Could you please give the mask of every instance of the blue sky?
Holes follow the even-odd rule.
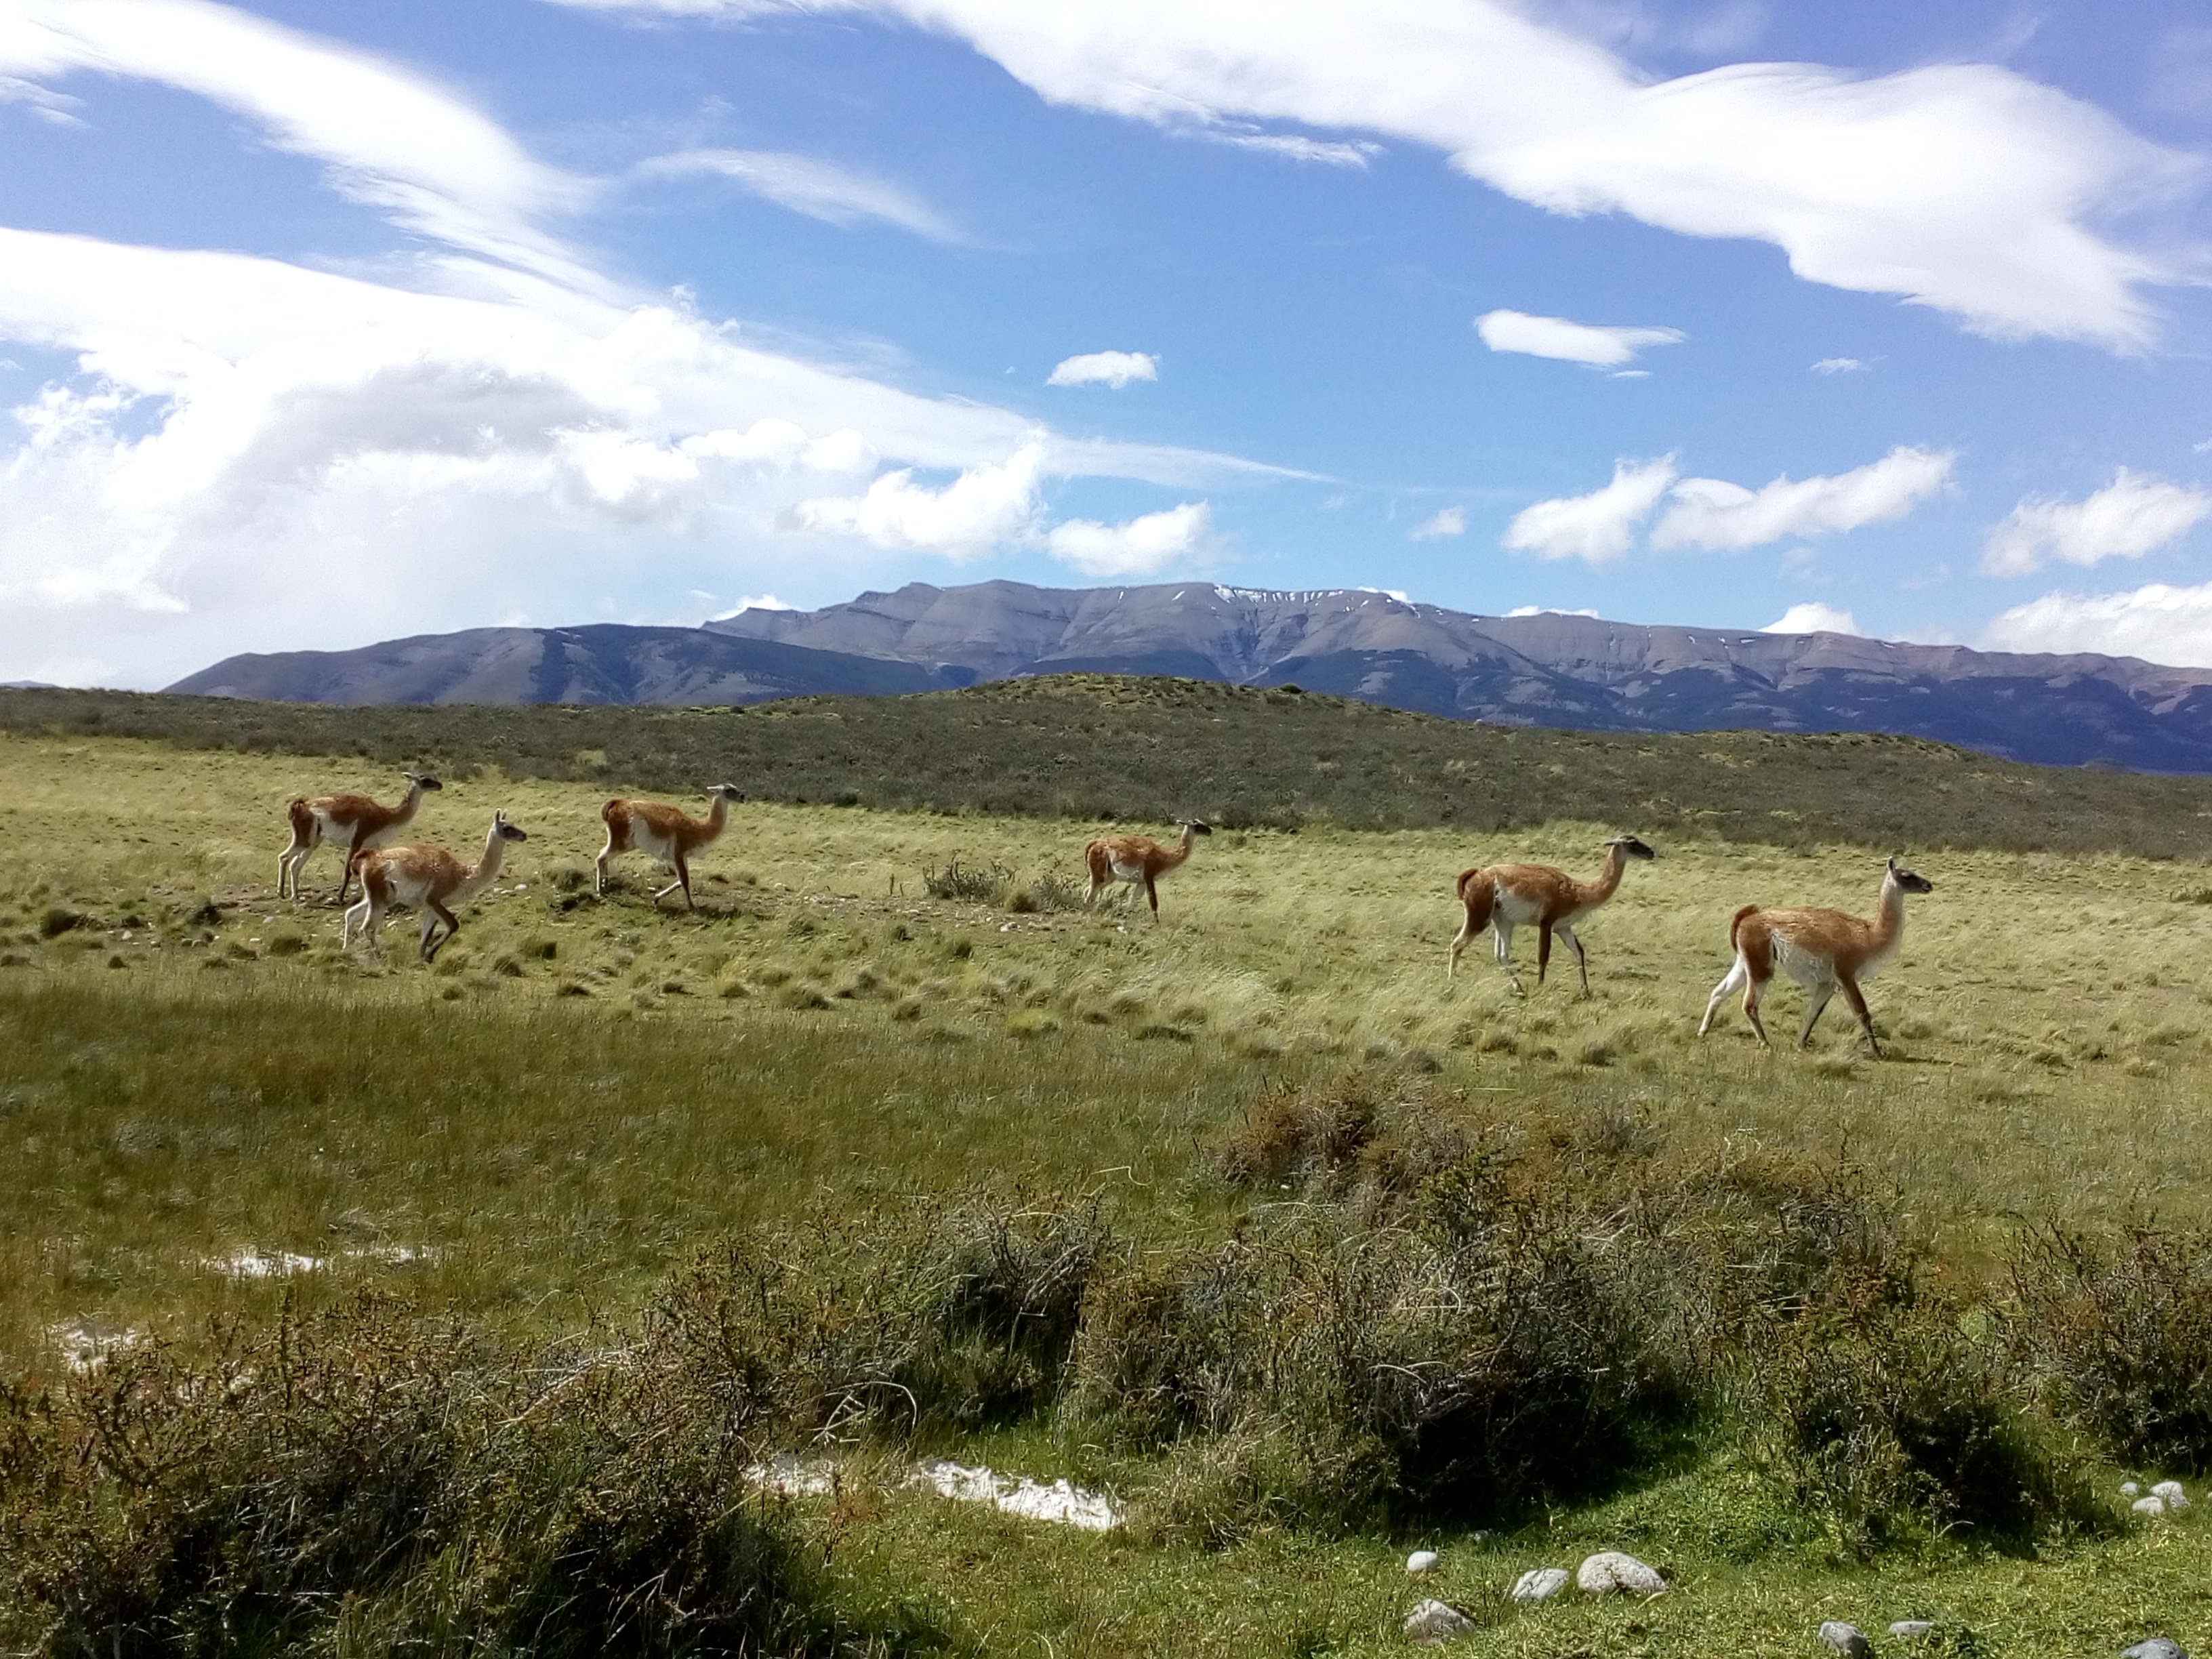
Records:
[[[1631,621],[1815,628],[2025,649],[2100,649],[2212,665],[2212,21],[2174,3],[1798,5],[1650,0],[470,0],[217,6],[204,0],[0,0],[0,677],[154,686],[223,655],[504,623],[690,622],[754,599],[819,605],[869,586],[1005,576],[1060,585],[1203,577],[1251,587],[1380,586],[1470,611],[1580,608]]]

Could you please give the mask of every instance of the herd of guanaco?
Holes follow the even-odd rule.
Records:
[[[406,795],[392,807],[356,793],[295,799],[287,808],[293,838],[279,858],[279,896],[300,897],[300,873],[310,854],[326,839],[346,850],[337,902],[343,903],[357,874],[363,896],[343,917],[340,948],[349,948],[356,932],[374,940],[392,904],[413,905],[422,913],[418,954],[428,963],[459,929],[453,907],[486,888],[499,875],[507,843],[526,840],[526,833],[496,811],[481,858],[472,865],[435,846],[392,843],[415,818],[424,794],[442,787],[437,777],[409,772]],[[1762,1045],[1771,1047],[1759,1012],[1777,968],[1808,994],[1797,1045],[1802,1050],[1834,992],[1842,990],[1876,1056],[1881,1052],[1861,984],[1894,958],[1902,942],[1905,895],[1932,892],[1931,882],[1889,859],[1873,921],[1828,908],[1742,907],[1729,923],[1732,967],[1713,990],[1698,1034],[1706,1035],[1723,1000],[1741,990],[1746,1018]],[[1553,866],[1514,862],[1468,869],[1455,884],[1464,921],[1449,945],[1447,978],[1453,976],[1463,950],[1486,928],[1493,933],[1496,960],[1517,992],[1523,988],[1510,953],[1516,927],[1537,930],[1537,984],[1544,984],[1555,937],[1574,951],[1583,995],[1590,994],[1587,954],[1574,926],[1615,896],[1629,861],[1655,860],[1656,852],[1634,835],[1610,838],[1600,873],[1585,882]],[[610,859],[630,851],[652,856],[676,878],[653,894],[653,904],[678,890],[692,906],[690,859],[723,834],[730,806],[745,799],[732,784],[708,789],[709,812],[700,818],[667,804],[617,797],[600,809],[607,838],[595,861],[596,891],[606,891]],[[1141,889],[1156,922],[1158,917],[1158,881],[1190,860],[1196,836],[1212,834],[1204,820],[1184,819],[1172,847],[1133,834],[1094,839],[1085,848],[1089,904],[1115,883]]]

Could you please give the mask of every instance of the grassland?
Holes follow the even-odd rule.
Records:
[[[1062,908],[1088,828],[1063,817],[890,811],[756,799],[699,866],[697,912],[652,908],[641,860],[605,900],[589,891],[598,799],[632,778],[612,763],[502,771],[466,744],[534,710],[410,729],[397,714],[372,758],[284,753],[299,732],[233,749],[19,720],[0,750],[0,1368],[29,1390],[70,1386],[66,1352],[118,1338],[205,1363],[237,1334],[338,1314],[370,1290],[515,1348],[618,1343],[680,1264],[731,1229],[896,1230],[917,1200],[982,1188],[1015,1206],[1100,1206],[1132,1261],[1178,1260],[1362,1197],[1303,1164],[1225,1179],[1223,1148],[1253,1145],[1270,1105],[1373,1079],[1417,1164],[1438,1122],[1522,1157],[1568,1146],[1626,1211],[1720,1170],[1792,1170],[1847,1180],[1912,1241],[1963,1331],[2008,1313],[2024,1224],[2051,1221],[2102,1237],[2212,1227],[2212,1138],[2205,1134],[2212,878],[2200,861],[2196,783],[2148,779],[2127,813],[2074,820],[2063,852],[1978,831],[1994,791],[2058,804],[2116,781],[2027,772],[2008,786],[1926,744],[1784,750],[1773,776],[1748,738],[1727,790],[1754,802],[1842,757],[1824,813],[1875,800],[1937,890],[1913,908],[1904,958],[1869,994],[1895,1058],[1876,1064],[1835,1012],[1808,1055],[1759,1051],[1735,1015],[1708,1040],[1693,1035],[1740,902],[1871,903],[1881,866],[1866,837],[1750,832],[1756,813],[1691,811],[1694,779],[1634,822],[1661,852],[1586,928],[1595,994],[1513,994],[1479,948],[1445,981],[1455,872],[1509,855],[1590,867],[1617,811],[1477,832],[1425,821],[1361,830],[1328,814],[1222,831],[1162,889],[1163,918]],[[2195,1645],[2212,1632],[2197,1527],[2083,1522],[2067,1540],[1951,1535],[1854,1553],[1815,1524],[1722,1407],[1695,1413],[1632,1473],[1487,1523],[1440,1509],[1348,1522],[1237,1524],[1206,1544],[1170,1515],[1199,1433],[1138,1445],[1058,1407],[936,1417],[908,1438],[856,1435],[850,1489],[781,1516],[834,1579],[828,1595],[853,1643],[958,1652],[1360,1653],[1399,1649],[1410,1540],[1445,1548],[1437,1593],[1484,1620],[1471,1651],[1529,1656],[1807,1652],[1820,1620],[1939,1616],[1978,1653],[2106,1651],[2156,1630]],[[498,806],[532,836],[432,970],[413,963],[411,927],[342,955],[335,908],[273,900],[283,800],[313,788],[368,787],[400,752],[449,767],[422,834],[472,848]],[[866,1473],[920,1449],[1111,1486],[1154,1518],[1103,1539],[920,1497]],[[1663,1601],[1513,1610],[1500,1598],[1516,1571],[1604,1546],[1632,1548],[1677,1575]],[[374,1600],[294,1641],[319,1650],[389,1650]],[[2072,1462],[2100,1493],[2143,1467],[2063,1423]],[[607,711],[597,748],[660,744],[661,714]],[[927,878],[953,866],[996,872],[980,900],[930,898]],[[770,795],[731,757],[680,763]],[[1444,729],[1457,742],[1533,744],[1540,735]],[[310,892],[335,886],[337,858],[310,865]],[[1793,1031],[1796,1001],[1782,989],[1769,1025]]]

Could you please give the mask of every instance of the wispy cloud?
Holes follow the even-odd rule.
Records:
[[[1119,390],[1136,380],[1157,381],[1158,357],[1149,353],[1107,350],[1070,356],[1058,363],[1046,380],[1047,386],[1069,387],[1098,384]]]
[[[2076,503],[2044,496],[2024,499],[1990,535],[1982,554],[1981,568],[1987,574],[2006,576],[2030,574],[2051,559],[2086,567],[2112,557],[2137,558],[2174,543],[2212,514],[2212,493],[2167,483],[2121,467],[2112,484]]]
[[[1810,366],[1810,372],[1825,376],[1831,376],[1841,374],[1865,372],[1869,367],[1867,362],[1858,358],[1845,356],[1832,356],[1817,361]]]
[[[708,148],[688,150],[647,160],[635,170],[639,176],[652,179],[712,176],[730,180],[758,197],[811,217],[842,227],[866,221],[883,222],[933,240],[951,243],[963,240],[956,227],[927,204],[895,185],[816,157],[784,152]]]
[[[1791,538],[1833,534],[1904,517],[1949,482],[1955,458],[1950,453],[1900,446],[1880,460],[1840,475],[1794,480],[1782,477],[1756,490],[1720,479],[1686,478],[1674,486],[1671,505],[1653,530],[1650,540],[1654,549],[1693,548],[1711,550],[1742,550]]]
[[[1456,538],[1464,534],[1467,527],[1465,512],[1462,507],[1446,507],[1408,532],[1410,539],[1419,541]]]
[[[1256,13],[1250,0],[1180,0],[1173,6],[1102,0],[1023,6],[992,0],[847,0],[849,6],[963,38],[1050,101],[1109,112],[1174,131],[1199,123],[1287,122],[1432,146],[1468,176],[1547,211],[1577,216],[1615,211],[1690,237],[1751,238],[1779,246],[1801,279],[1936,307],[1984,334],[2079,338],[2140,349],[2156,331],[2145,287],[2187,278],[2174,259],[2114,239],[2106,228],[2119,212],[2179,200],[2203,179],[2201,160],[2145,141],[2097,107],[1996,64],[1944,62],[1876,76],[1800,63],[1740,63],[1656,82],[1602,46],[1505,0],[1462,0],[1449,8],[1322,0]],[[767,0],[563,0],[605,10],[736,20],[758,14]]]
[[[1478,319],[1475,326],[1481,341],[1492,351],[1522,354],[1603,368],[1620,368],[1627,364],[1645,347],[1680,343],[1687,337],[1681,331],[1666,327],[1596,325],[1508,310],[1494,310]]]

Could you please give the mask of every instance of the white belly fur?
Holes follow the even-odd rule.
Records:
[[[1139,883],[1143,879],[1144,872],[1141,866],[1109,860],[1109,868],[1113,877],[1118,880],[1129,883]]]
[[[1494,915],[1512,926],[1534,925],[1540,918],[1541,911],[1540,902],[1501,887],[1497,891]]]

